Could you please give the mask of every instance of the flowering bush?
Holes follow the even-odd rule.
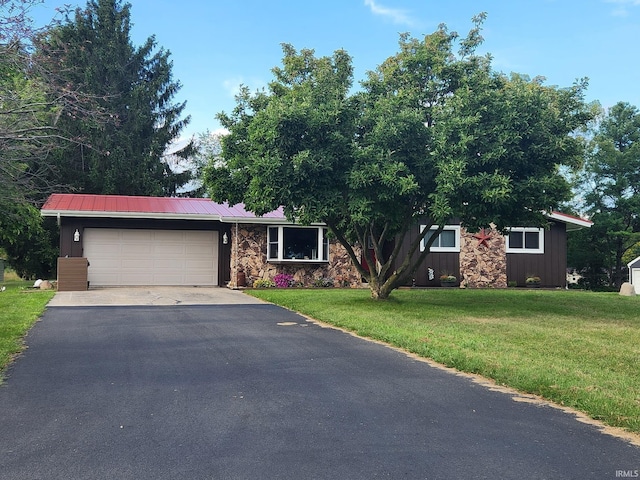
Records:
[[[281,274],[277,274],[274,278],[275,285],[280,288],[286,288],[293,287],[295,284],[294,278],[291,274],[279,273]]]
[[[276,286],[275,282],[271,280],[267,279],[259,279],[255,281],[254,280],[253,287],[256,288],[272,288]]]

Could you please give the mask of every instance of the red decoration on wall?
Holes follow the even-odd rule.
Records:
[[[491,239],[491,235],[488,234],[485,230],[486,229],[481,229],[481,231],[474,235],[474,238],[478,239],[478,246],[485,245],[483,246],[489,247],[488,240]]]

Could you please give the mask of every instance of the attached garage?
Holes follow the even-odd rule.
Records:
[[[85,287],[120,286],[221,286],[229,283],[231,272],[231,238],[233,225],[246,218],[256,218],[241,207],[217,204],[206,198],[190,198],[73,194],[52,194],[41,210],[43,216],[55,217],[60,228],[60,258],[58,272],[58,283],[64,285],[69,284],[68,280],[83,274],[84,282],[75,282]],[[75,263],[65,260],[84,257],[84,272],[79,272],[66,265]]]
[[[218,232],[202,230],[167,230],[104,228],[84,228],[83,237],[84,257],[89,260],[88,279],[91,286],[176,285],[218,286]]]

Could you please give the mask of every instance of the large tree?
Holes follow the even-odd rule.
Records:
[[[169,52],[157,46],[154,36],[148,38],[140,48],[133,45],[130,36],[130,17],[131,5],[117,0],[91,0],[85,9],[77,9],[72,17],[67,15],[65,21],[42,36],[37,43],[37,56],[40,61],[47,64],[55,81],[69,90],[92,95],[102,110],[110,115],[111,122],[93,122],[83,118],[77,110],[67,109],[61,112],[58,127],[78,143],[58,152],[56,164],[60,175],[74,190],[92,193],[134,194],[143,195],[174,195],[178,188],[189,180],[189,172],[175,173],[163,159],[167,146],[176,139],[190,118],[181,118],[186,103],[174,103],[174,97],[182,85],[172,79],[172,65]],[[191,152],[191,142],[175,154],[185,156]]]
[[[352,94],[352,61],[345,51],[336,51],[332,57],[316,58],[311,50],[298,51],[285,44],[283,66],[273,69],[275,78],[266,92],[241,91],[234,112],[218,116],[230,134],[223,139],[223,161],[209,167],[204,177],[212,199],[240,203],[260,215],[283,205],[288,218],[301,223],[324,222],[350,255],[354,264],[368,281],[373,297],[383,299],[409,279],[424,260],[436,235],[431,236],[424,251],[414,260],[428,228],[412,242],[404,259],[398,256],[407,233],[419,222],[442,227],[453,217],[472,230],[487,226],[544,225],[543,211],[553,208],[569,195],[569,187],[558,171],[558,164],[576,162],[581,156],[581,142],[570,134],[591,118],[591,111],[583,100],[584,81],[566,89],[544,86],[542,80],[516,76],[508,77],[492,71],[490,57],[476,55],[484,14],[474,19],[475,26],[463,40],[443,26],[420,40],[401,35],[400,50],[368,75],[360,90]],[[371,243],[375,253],[361,266],[357,247]]]
[[[37,33],[29,16],[29,10],[42,0],[0,0],[0,248],[4,250],[10,265],[22,275],[44,277],[50,275],[55,259],[55,225],[45,225],[37,208],[57,185],[51,164],[51,152],[65,140],[56,127],[56,120],[62,109],[75,109],[91,115],[99,116],[85,96],[56,86],[46,73],[46,69],[32,56],[31,41]]]
[[[619,102],[607,111],[603,111],[598,122],[586,157],[581,184],[579,188],[583,196],[583,207],[594,222],[596,228],[582,233],[582,242],[588,245],[591,258],[602,259],[596,263],[585,262],[583,266],[591,270],[604,268],[609,272],[612,285],[619,288],[624,278],[625,256],[640,240],[640,112],[636,107],[624,102]]]

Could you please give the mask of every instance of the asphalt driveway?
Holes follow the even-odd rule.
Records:
[[[497,392],[386,347],[309,322],[292,312],[265,303],[156,306],[51,306],[27,337],[28,349],[14,364],[0,390],[0,479],[320,479],[616,479],[640,471],[640,448],[576,420],[574,416],[550,407],[515,401],[511,395]]]

